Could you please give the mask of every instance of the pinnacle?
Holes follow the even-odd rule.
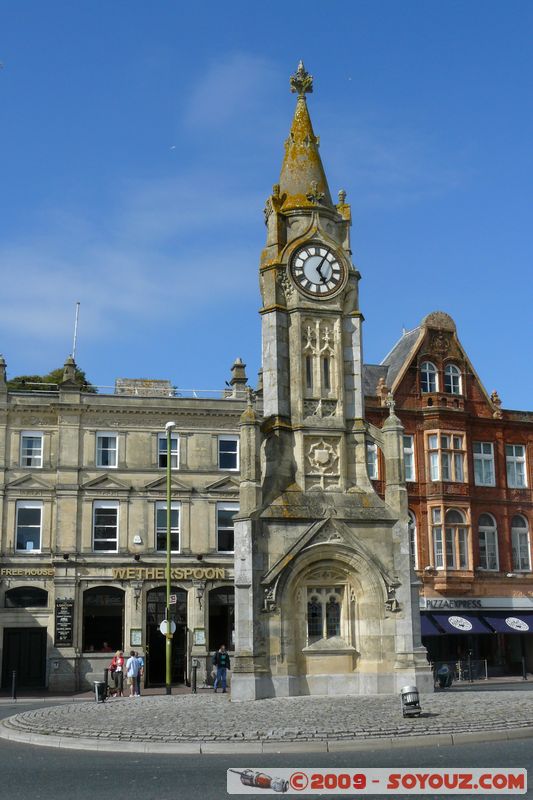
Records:
[[[299,72],[290,80],[294,91],[299,91],[296,107],[288,139],[285,144],[285,153],[280,176],[280,193],[283,199],[283,210],[316,207],[322,205],[333,205],[327,181],[319,152],[319,139],[314,133],[304,93],[312,90],[312,78],[304,71],[303,64],[299,64]]]

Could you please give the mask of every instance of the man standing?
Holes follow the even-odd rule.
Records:
[[[140,669],[140,664],[139,659],[135,656],[135,651],[131,650],[130,652],[130,656],[127,661],[126,666],[128,682],[130,689],[130,698],[137,696],[137,679]]]
[[[139,671],[137,676],[136,691],[136,695],[140,697],[141,691],[141,679],[144,674],[144,660],[143,656],[139,655],[139,652],[135,651],[135,656],[138,660],[139,664]]]
[[[225,645],[222,644],[219,649],[215,654],[213,658],[213,665],[217,668],[216,677],[214,683],[214,691],[216,694],[218,685],[222,684],[222,693],[226,693],[226,678],[227,670],[231,668],[229,655],[226,651]]]

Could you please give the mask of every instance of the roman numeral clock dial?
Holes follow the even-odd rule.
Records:
[[[319,244],[312,244],[299,247],[292,255],[290,263],[290,273],[299,290],[308,297],[315,298],[327,298],[339,291],[345,285],[346,275],[346,269],[330,248]]]

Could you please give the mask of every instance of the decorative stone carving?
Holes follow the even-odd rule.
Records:
[[[290,85],[292,93],[298,93],[301,97],[306,93],[313,93],[313,76],[306,71],[302,60],[300,60],[295,74],[290,76]]]
[[[432,333],[430,340],[430,348],[432,352],[444,356],[449,352],[451,345],[451,334],[440,330]]]
[[[490,398],[494,406],[493,417],[500,420],[503,416],[501,408],[502,402],[497,391],[493,391]]]
[[[309,418],[315,416],[321,418],[335,417],[337,409],[338,404],[336,400],[331,400],[313,399],[304,401],[304,417]]]
[[[396,586],[392,585],[387,585],[387,598],[385,601],[385,607],[387,611],[395,613],[400,610],[400,604],[396,597]]]
[[[382,376],[378,381],[376,388],[376,394],[380,401],[380,404],[382,407],[386,405],[387,398],[389,393],[389,389],[386,384],[385,380]]]
[[[333,473],[337,470],[339,458],[338,449],[338,443],[326,440],[322,437],[320,440],[312,442],[308,447],[307,457],[313,471],[326,474]]]
[[[278,273],[278,283],[282,290],[286,298],[288,299],[292,296],[294,291],[294,287],[289,278],[286,272],[283,270]]]
[[[308,200],[315,205],[322,203],[325,197],[325,192],[318,192],[318,184],[315,180],[311,182],[310,191],[306,195],[307,200]]]

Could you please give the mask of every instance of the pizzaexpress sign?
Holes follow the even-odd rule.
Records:
[[[196,567],[177,567],[171,568],[171,579],[176,580],[214,580],[226,578],[226,569],[219,567]],[[161,567],[125,567],[121,568],[113,568],[113,578],[119,580],[164,580],[166,576],[166,569]]]

